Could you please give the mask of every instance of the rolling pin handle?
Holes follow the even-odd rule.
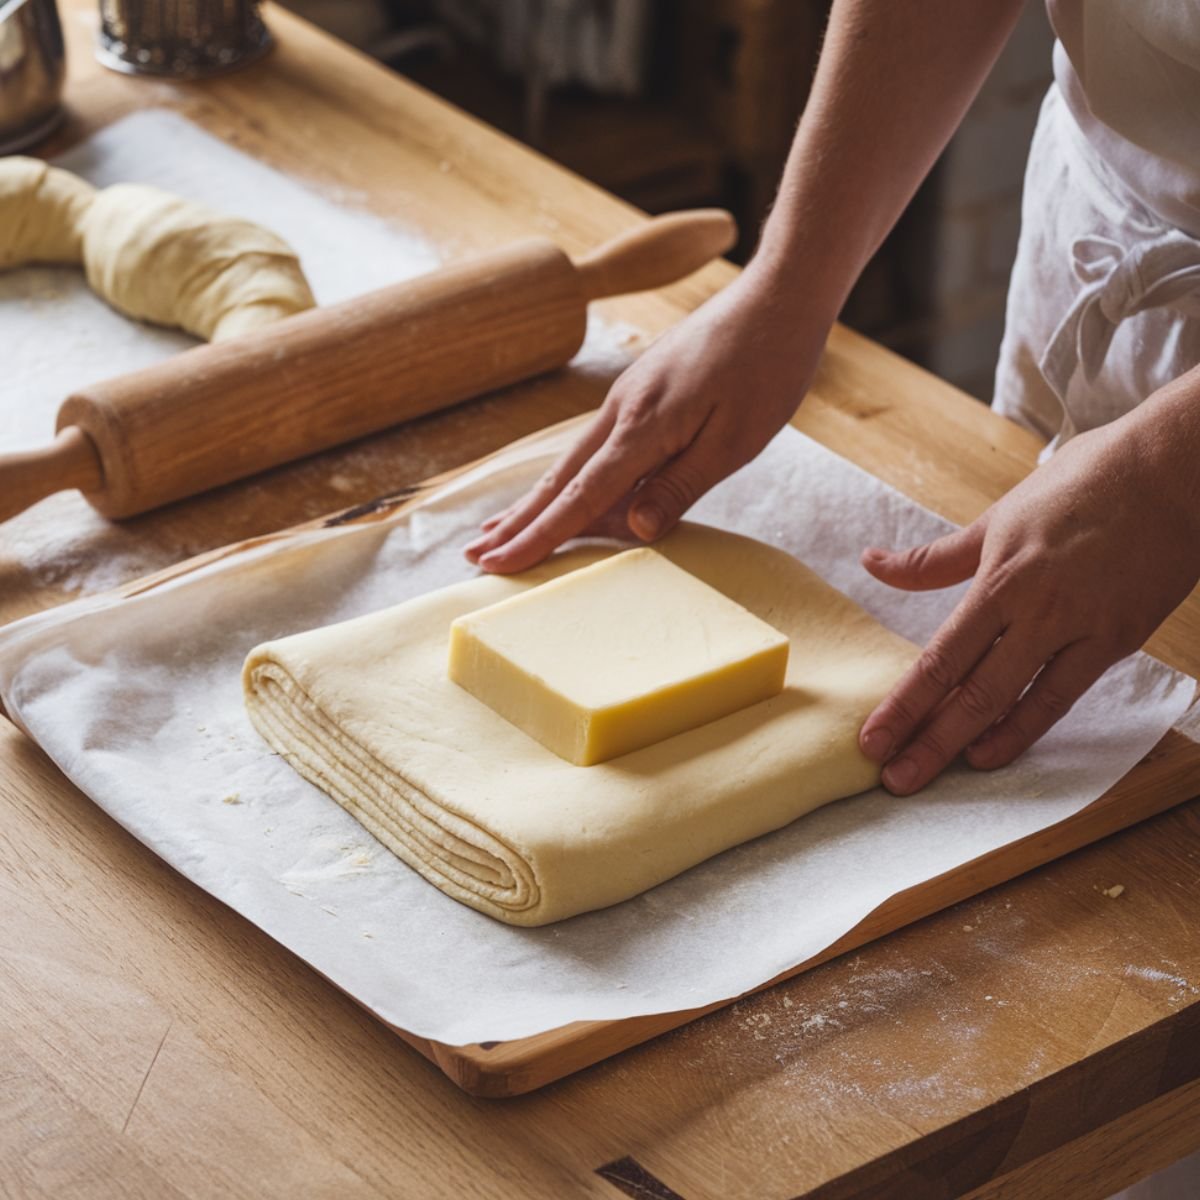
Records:
[[[0,456],[0,521],[6,520],[38,501],[58,491],[73,488],[89,491],[99,490],[103,482],[103,470],[95,445],[87,433],[75,426],[68,426],[60,431],[53,443],[39,449]]]
[[[725,210],[715,208],[686,211],[658,216],[615,238],[575,262],[585,297],[589,300],[648,290],[667,285],[699,269],[735,245],[738,229],[733,216]]]

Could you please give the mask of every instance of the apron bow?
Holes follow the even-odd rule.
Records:
[[[1126,318],[1151,307],[1171,307],[1191,317],[1200,317],[1200,242],[1175,229],[1126,248],[1111,238],[1091,234],[1074,240],[1071,249],[1073,271],[1084,284],[1049,341],[1040,363],[1043,376],[1066,407],[1066,391],[1077,369],[1081,368],[1087,382],[1097,378],[1118,325]]]

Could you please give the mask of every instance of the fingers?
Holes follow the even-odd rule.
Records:
[[[728,461],[722,463],[722,451],[728,454],[723,437],[710,421],[704,425],[693,443],[679,455],[646,479],[633,498],[628,515],[628,525],[634,534],[645,541],[651,541],[669,532],[692,505],[732,469]]]
[[[609,437],[615,420],[614,410],[606,406],[602,408],[575,444],[550,468],[527,494],[501,512],[496,514],[482,524],[482,534],[464,547],[464,553],[471,562],[478,562],[485,555],[516,535],[540,514],[554,500]]]
[[[982,520],[929,543],[904,551],[891,551],[872,548],[863,552],[862,564],[874,577],[891,586],[907,590],[930,590],[944,588],[963,581],[975,573],[979,565],[985,527]]]
[[[1012,708],[1046,659],[1046,652],[1036,647],[1027,629],[1013,628],[1004,634],[937,709],[916,735],[883,770],[883,782],[894,794],[907,795],[921,788],[944,770],[959,754]]]
[[[1110,663],[1110,658],[1102,654],[1088,641],[1080,641],[1067,646],[1047,664],[1015,706],[996,724],[988,730],[967,749],[967,760],[974,768],[989,770],[1007,765],[1026,750],[1067,714],[1076,701],[1094,684]]]
[[[976,598],[970,592],[937,632],[917,661],[863,724],[859,740],[864,754],[874,762],[884,763],[903,747],[938,706],[966,679],[1004,631],[1000,615],[990,603]],[[1022,682],[1028,682],[1041,659]]]
[[[628,512],[635,492],[622,497],[612,508],[594,520],[581,532],[581,536],[619,540],[628,540],[630,536],[630,527],[628,523]]]
[[[602,445],[552,499],[529,521],[522,512],[514,514],[471,547],[479,566],[490,572],[503,573],[519,572],[539,562],[563,542],[582,533],[617,504],[658,460],[659,453],[652,444],[634,442],[615,428]]]

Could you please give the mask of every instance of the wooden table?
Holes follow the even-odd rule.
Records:
[[[5,725],[0,728],[0,960],[0,1194],[16,1197],[617,1197],[1053,1197],[1098,1198],[1200,1145],[1200,806],[1186,805],[547,1089],[506,1103],[474,1100],[266,936],[172,872],[70,786],[31,743]],[[281,170],[361,196],[368,207],[437,241],[451,258],[531,232],[551,233],[571,252],[591,246],[637,219],[627,207],[424,94],[278,9],[267,10],[281,46],[262,65],[223,81],[195,86],[127,79],[94,67],[88,49],[95,4],[67,0],[72,118],[54,150],[142,105],[167,105]],[[1035,443],[954,390],[855,335],[838,330],[798,426],[953,520],[969,519],[1031,468]],[[605,382],[568,372],[387,435],[373,492],[425,478],[599,401]],[[239,485],[132,523],[139,538],[174,538],[191,553],[360,500],[337,488],[338,452],[270,475],[269,486]],[[608,305],[609,311],[653,334],[676,320],[734,274],[720,264],[665,292]],[[0,618],[9,619],[66,597],[21,571],[0,536]],[[1200,606],[1194,597],[1151,647],[1174,664],[1200,671]]]

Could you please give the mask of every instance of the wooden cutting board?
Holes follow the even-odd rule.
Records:
[[[1200,745],[1171,730],[1134,769],[1100,799],[1070,818],[891,897],[827,949],[753,990],[761,991],[936,912],[1192,798],[1200,791]],[[494,1098],[526,1093],[737,1001],[733,998],[700,1008],[614,1021],[583,1021],[513,1041],[454,1046],[424,1039],[395,1026],[389,1026],[469,1094]],[[432,491],[483,462],[484,458],[395,494],[269,536],[211,551],[114,590],[116,595],[131,596],[188,573],[207,563],[261,542],[288,538],[299,530],[350,524],[369,524],[419,507]],[[530,441],[553,436],[559,426],[531,435]]]
[[[1200,745],[1173,730],[1131,771],[1106,794],[1073,817],[894,896],[827,949],[753,990],[761,991],[903,927],[1194,797],[1200,789]],[[433,1062],[460,1087],[474,1095],[496,1098],[526,1093],[737,1001],[735,997],[701,1008],[615,1021],[580,1021],[524,1039],[453,1047],[414,1036],[393,1026],[393,1030]]]

